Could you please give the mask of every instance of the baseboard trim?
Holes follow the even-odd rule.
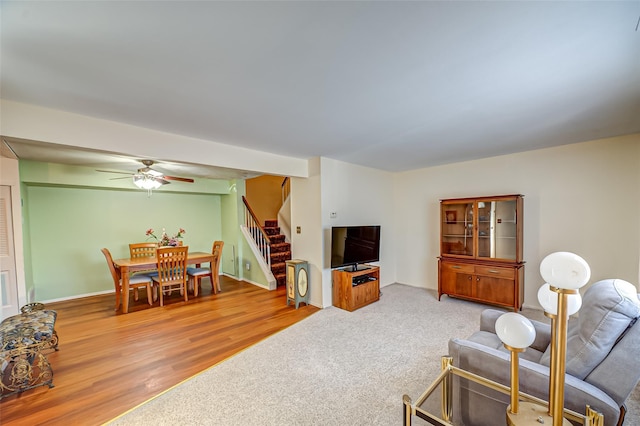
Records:
[[[115,290],[106,290],[104,291],[96,292],[83,294],[60,298],[46,300],[38,301],[41,303],[52,303],[71,300],[84,298],[94,296],[108,294],[114,294],[115,296]]]

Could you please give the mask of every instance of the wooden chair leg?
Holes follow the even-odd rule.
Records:
[[[147,284],[146,289],[147,287],[147,295],[148,303],[149,305],[153,305],[152,286],[151,284]]]
[[[119,309],[121,302],[121,296],[122,288],[119,288],[116,292],[115,297],[116,301],[115,302],[115,308],[113,309],[117,310]]]

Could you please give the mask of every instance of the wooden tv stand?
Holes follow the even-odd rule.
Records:
[[[360,270],[352,271],[351,267],[344,269],[336,269],[332,271],[333,306],[349,311],[353,311],[374,302],[378,301],[380,296],[379,267],[368,265],[359,265]]]

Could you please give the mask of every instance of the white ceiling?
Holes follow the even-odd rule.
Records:
[[[640,132],[640,2],[636,1],[481,1],[194,1],[29,1],[3,1],[1,13],[1,97],[6,99],[252,149],[301,158],[322,156],[391,171],[400,171]],[[18,154],[37,156],[41,151],[16,140],[11,144]]]

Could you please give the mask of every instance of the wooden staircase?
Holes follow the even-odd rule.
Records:
[[[286,283],[286,261],[291,259],[291,244],[285,242],[285,235],[280,233],[280,228],[277,220],[266,220],[263,229],[269,237],[271,250],[270,249],[271,270],[277,282],[277,286],[284,286]]]

